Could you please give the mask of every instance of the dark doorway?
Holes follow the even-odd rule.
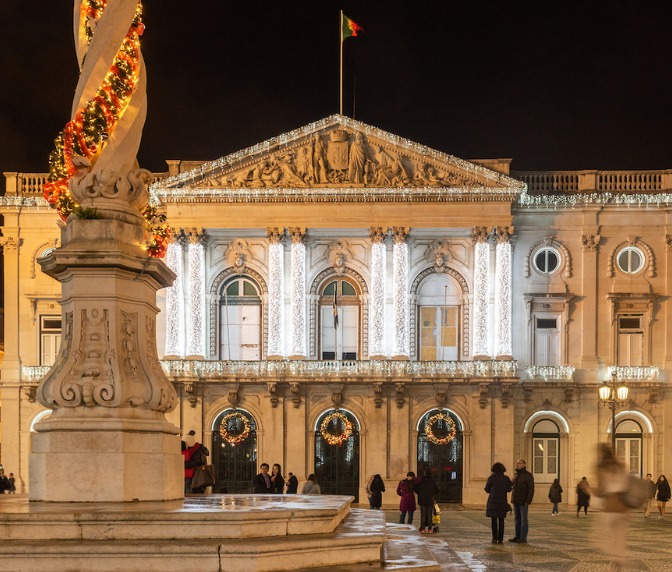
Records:
[[[319,419],[315,436],[315,475],[320,486],[322,494],[349,495],[354,496],[354,502],[358,503],[359,483],[359,426],[357,421],[351,413],[343,410],[336,411],[332,410],[324,413]],[[324,431],[332,441],[337,440],[339,435],[344,436],[346,430],[344,419],[350,424],[351,434],[339,443],[331,444],[323,435]]]
[[[213,488],[213,492],[217,493],[240,494],[254,492],[253,480],[258,471],[257,464],[257,446],[256,423],[253,416],[246,411],[239,409],[229,409],[222,412],[217,418],[214,425],[212,458],[215,466],[217,481]],[[223,426],[224,434],[220,431]]]
[[[436,409],[427,413],[422,419],[419,426],[418,443],[418,474],[422,475],[426,467],[431,468],[432,474],[439,484],[440,491],[438,501],[462,503],[463,469],[463,440],[462,427],[457,417],[450,410],[440,410]],[[427,424],[432,420],[431,427],[432,439],[442,442],[448,439],[447,443],[438,444],[427,438]],[[453,422],[441,418],[441,414],[447,416]],[[455,436],[450,438],[451,430],[454,426]]]

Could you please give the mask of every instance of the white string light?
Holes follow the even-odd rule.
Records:
[[[489,269],[489,245],[487,241],[475,242],[474,255],[474,305],[473,309],[474,327],[474,343],[473,352],[474,356],[488,356],[488,297]]]
[[[187,339],[187,356],[203,356],[205,347],[204,314],[205,307],[204,266],[204,248],[199,237],[191,236],[188,248],[188,305],[187,312],[188,316]]]
[[[495,322],[496,326],[495,349],[495,356],[512,356],[511,329],[511,302],[512,298],[511,289],[511,244],[508,240],[505,242],[499,242],[496,246],[495,289]]]
[[[371,264],[370,319],[371,326],[370,329],[370,355],[375,356],[381,356],[386,355],[385,322],[386,245],[382,242],[376,243],[372,243]]]
[[[268,356],[283,356],[282,338],[284,289],[284,270],[283,257],[284,249],[281,242],[269,243],[269,273],[268,296]]]
[[[306,356],[306,298],[305,275],[305,266],[306,252],[305,245],[301,242],[293,242],[291,246],[291,344],[290,355],[295,356]]]
[[[168,267],[176,274],[176,278],[172,286],[166,289],[165,347],[165,355],[172,356],[184,356],[184,331],[185,325],[183,287],[183,248],[179,242],[171,242],[168,246],[165,261]]]
[[[395,242],[393,249],[393,275],[394,279],[393,290],[394,339],[393,346],[393,356],[409,356],[408,317],[408,246],[406,242]]]

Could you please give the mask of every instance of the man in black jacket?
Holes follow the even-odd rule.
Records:
[[[432,516],[435,499],[439,492],[439,488],[437,483],[432,477],[432,472],[430,467],[426,467],[423,476],[415,486],[414,489],[418,496],[418,503],[421,509],[421,522],[419,532],[431,534],[433,532],[432,523]]]
[[[255,476],[254,481],[254,494],[271,494],[272,490],[270,476],[268,473],[269,469],[269,465],[266,463],[262,463],[260,467],[261,472]]]
[[[508,541],[519,543],[527,543],[528,527],[528,510],[534,495],[534,479],[532,475],[526,468],[526,461],[520,458],[516,463],[516,473],[513,480],[513,486],[511,496],[511,501],[514,507],[515,521],[515,536]]]

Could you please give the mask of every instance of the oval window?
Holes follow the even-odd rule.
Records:
[[[617,263],[620,270],[628,274],[634,274],[640,271],[644,264],[644,257],[642,251],[635,247],[626,247],[618,254]]]
[[[560,264],[560,258],[559,254],[555,249],[546,247],[539,250],[534,257],[534,267],[540,272],[546,274],[550,274],[557,270]]]

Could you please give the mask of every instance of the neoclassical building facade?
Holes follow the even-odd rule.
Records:
[[[558,477],[568,491],[583,475],[592,476],[596,444],[612,440],[634,474],[670,471],[672,418],[664,387],[672,365],[672,251],[672,171],[510,172],[508,159],[464,161],[342,116],[333,116],[211,162],[168,161],[169,172],[157,175],[150,192],[173,230],[165,261],[177,277],[172,287],[159,292],[157,337],[164,369],[176,387],[181,402],[168,418],[185,431],[192,429],[211,450],[219,481],[214,491],[249,492],[260,462],[278,463],[302,479],[315,472],[325,492],[351,494],[362,500],[367,477],[379,472],[388,486],[385,504],[397,503],[394,487],[406,471],[430,467],[440,482],[442,501],[483,505],[483,486],[496,459],[512,469],[515,458],[525,457],[540,486],[536,501],[546,502],[545,486]],[[38,258],[59,245],[58,217],[41,196],[45,174],[6,173],[6,192],[1,201],[5,323],[0,402],[2,464],[17,475],[26,490],[32,424],[48,413],[34,400],[38,380],[58,358],[62,320],[59,303],[60,285],[40,272]],[[602,404],[597,391],[605,381],[629,387],[629,394],[614,411]]]

